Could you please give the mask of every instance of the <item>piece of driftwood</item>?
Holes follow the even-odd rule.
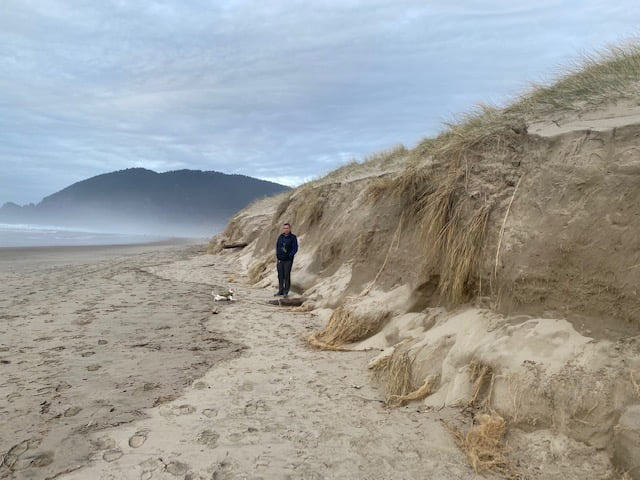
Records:
[[[244,248],[245,247],[249,244],[245,242],[237,242],[235,243],[224,244],[223,243],[222,248],[225,249]]]
[[[307,299],[303,297],[296,297],[294,298],[279,298],[274,300],[270,300],[268,303],[275,305],[281,306],[294,307],[301,306]]]

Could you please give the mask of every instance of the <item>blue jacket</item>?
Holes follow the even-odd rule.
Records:
[[[297,238],[292,232],[288,235],[280,234],[277,240],[276,245],[276,255],[277,259],[285,261],[294,259],[294,257],[298,250],[298,245]]]

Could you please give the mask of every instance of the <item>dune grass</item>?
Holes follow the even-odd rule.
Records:
[[[341,306],[334,311],[326,325],[323,329],[313,334],[308,340],[309,344],[317,348],[328,350],[343,350],[342,346],[344,345],[362,340],[378,332],[383,326],[390,314],[388,311],[381,311],[373,313],[369,315],[358,314],[346,306]]]

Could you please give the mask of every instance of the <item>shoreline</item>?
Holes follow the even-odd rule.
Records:
[[[169,237],[162,240],[143,242],[115,243],[107,244],[66,245],[37,245],[15,246],[0,246],[0,253],[7,252],[28,252],[42,250],[54,252],[59,251],[78,250],[82,251],[108,249],[119,249],[137,247],[177,246],[190,245],[201,245],[206,243],[206,239],[202,238],[178,237]]]

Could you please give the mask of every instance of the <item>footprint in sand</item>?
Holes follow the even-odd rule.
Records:
[[[40,468],[45,467],[53,463],[54,453],[50,451],[46,452],[43,452],[32,459],[30,463],[31,466]]]
[[[99,364],[93,364],[88,366],[85,368],[89,371],[96,371],[100,369],[101,367],[101,365]]]
[[[77,415],[82,409],[82,408],[76,406],[68,408],[64,413],[64,416],[67,417],[72,417]]]
[[[189,469],[188,465],[178,461],[173,461],[166,465],[166,471],[171,474],[175,476],[179,476],[186,475]]]
[[[115,449],[116,445],[115,439],[105,436],[104,436],[97,439],[91,441],[92,445],[99,450],[104,450]]]
[[[208,447],[213,449],[217,447],[218,440],[220,435],[210,430],[204,430],[198,434],[197,438],[197,442]]]
[[[202,411],[203,415],[204,415],[209,418],[213,418],[217,416],[218,414],[218,410],[213,408],[209,408]]]
[[[103,455],[103,459],[107,462],[112,462],[117,460],[123,456],[123,452],[120,449],[116,448],[115,449],[111,449],[104,452]]]
[[[13,446],[4,454],[2,463],[8,468],[12,470],[16,464],[20,459],[20,457],[30,449],[37,448],[40,443],[40,439],[33,439],[29,440],[25,440]]]
[[[224,459],[216,465],[212,476],[212,480],[230,480],[234,478],[233,470],[234,472],[234,466],[232,462],[227,459]]]
[[[88,357],[93,355],[96,353],[93,351],[86,351],[88,352],[84,352],[80,355],[83,357]]]
[[[13,393],[7,395],[6,398],[10,403],[13,403],[14,401],[22,396],[21,394],[17,392],[13,392]]]
[[[167,408],[163,408],[160,410],[160,414],[166,417],[176,415],[176,416],[192,414],[196,411],[196,408],[190,405],[184,404],[186,405],[174,406]]]
[[[159,469],[164,469],[165,465],[159,458],[155,457],[151,457],[144,461],[139,464],[143,472],[141,476],[141,480],[149,480],[152,476],[155,471]]]
[[[185,415],[194,413],[196,410],[196,408],[190,405],[185,404],[177,407],[174,407],[173,410],[176,415]]]
[[[253,383],[249,381],[245,381],[239,388],[239,390],[244,391],[252,391],[254,387],[254,385]]]
[[[256,401],[251,401],[246,404],[244,408],[244,412],[246,416],[251,416],[255,415],[259,411],[267,411],[268,409],[264,401],[262,400],[258,400]]]
[[[147,432],[145,431],[139,431],[134,434],[129,440],[129,446],[133,448],[138,448],[144,444],[147,438]]]
[[[60,382],[55,388],[55,392],[59,392],[72,388],[72,387],[69,383],[65,382]]]

